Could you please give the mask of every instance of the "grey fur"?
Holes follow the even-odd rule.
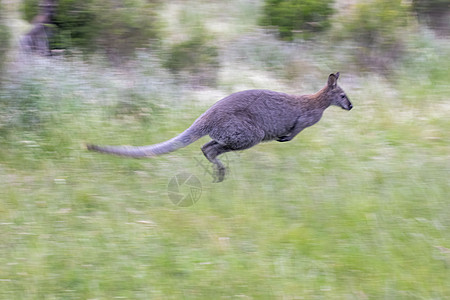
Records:
[[[208,160],[217,167],[217,182],[221,182],[225,175],[225,167],[217,157],[226,152],[248,149],[261,142],[275,140],[281,142],[290,141],[304,129],[317,123],[320,119],[325,109],[331,105],[335,105],[347,110],[352,109],[352,105],[345,93],[337,84],[339,73],[329,75],[327,86],[314,95],[292,95],[266,90],[246,90],[229,95],[216,103],[203,114],[185,131],[176,137],[162,143],[148,146],[137,147],[117,146],[104,146],[88,145],[89,150],[131,157],[149,157],[174,151],[192,143],[207,134],[213,139],[202,147],[202,151]]]

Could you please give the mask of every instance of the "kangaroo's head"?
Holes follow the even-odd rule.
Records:
[[[351,110],[353,106],[352,105],[344,91],[337,85],[337,81],[339,77],[339,72],[337,72],[337,73],[329,75],[327,86],[327,96],[331,98],[331,105],[334,105],[342,108],[346,110]]]

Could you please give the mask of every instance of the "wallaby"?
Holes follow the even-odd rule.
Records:
[[[225,167],[217,157],[226,152],[248,149],[261,142],[275,140],[279,142],[286,142],[291,140],[304,129],[318,122],[322,116],[325,109],[334,104],[346,110],[352,110],[352,105],[345,93],[337,84],[339,73],[329,75],[327,85],[317,93],[310,95],[293,95],[267,90],[247,90],[231,94],[216,103],[204,113],[187,129],[179,135],[167,141],[153,145],[136,147],[124,146],[107,146],[87,145],[89,150],[137,158],[142,157],[150,157],[174,151],[190,144],[208,134],[212,139],[201,148],[207,159],[216,166],[217,170],[215,181],[219,182],[223,181],[225,174]]]
[[[39,4],[40,10],[39,14],[32,20],[33,28],[20,40],[20,44],[23,49],[30,52],[35,51],[42,55],[51,55],[51,51],[49,45],[49,39],[53,34],[51,25],[54,25],[54,19],[56,11],[57,1],[55,0],[42,0]]]

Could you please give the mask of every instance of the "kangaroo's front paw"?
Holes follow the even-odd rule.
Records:
[[[290,136],[280,136],[282,137],[278,137],[277,141],[280,142],[286,142],[291,140]]]

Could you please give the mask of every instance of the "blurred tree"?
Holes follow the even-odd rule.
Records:
[[[418,15],[420,21],[427,24],[434,29],[441,33],[448,35],[450,34],[450,0],[413,0],[413,8]]]
[[[38,14],[39,10],[39,0],[22,0],[21,6],[20,9],[25,20],[31,23],[34,17]]]
[[[90,0],[81,1],[73,0],[58,0],[56,3],[55,14],[52,21],[55,26],[55,33],[50,40],[51,48],[80,49],[87,53],[100,50],[105,51],[109,58],[115,61],[132,55],[137,48],[147,46],[150,39],[158,37],[160,23],[157,19],[156,7],[162,2],[158,0],[130,0],[124,1]],[[22,11],[25,19],[29,20],[36,16],[39,0],[23,0]]]
[[[1,77],[5,60],[6,54],[9,48],[9,44],[10,36],[8,28],[4,23],[4,19],[1,1],[0,2],[0,77]],[[0,79],[0,83],[2,82]]]
[[[106,51],[109,57],[125,56],[129,56],[133,54],[136,48],[149,46],[149,40],[158,38],[160,25],[157,19],[156,7],[161,2],[158,0],[135,0],[121,1],[99,0],[93,0],[92,11],[95,13],[94,26],[96,34],[94,38],[97,46]]]
[[[214,86],[217,79],[217,71],[219,64],[219,58],[218,48],[211,42],[212,38],[208,36],[201,25],[191,36],[188,40],[174,44],[167,52],[166,58],[163,66],[168,69],[174,74],[179,75],[185,73],[189,73],[190,82],[188,83],[198,86]]]
[[[407,25],[407,19],[409,10],[409,6],[403,4],[403,0],[373,0],[355,4],[343,17],[343,29],[340,33],[341,37],[355,41],[360,46],[356,48],[358,60],[363,66],[384,70],[401,55],[402,45],[402,35],[398,30]]]
[[[94,25],[95,24],[96,12],[90,8],[93,6],[93,0],[78,1],[72,0],[58,0],[54,20],[57,31],[51,41],[51,47],[54,48],[67,49],[80,48],[85,51],[91,51],[96,50],[95,38],[98,32]],[[30,1],[37,1],[35,0],[27,0]],[[101,13],[99,10],[97,13]]]
[[[330,24],[328,19],[334,12],[333,8],[334,0],[265,0],[263,11],[263,16],[260,22],[262,26],[277,26],[280,35],[283,39],[292,40],[296,31],[300,32],[303,36],[307,36],[313,32],[318,32],[328,28]]]

